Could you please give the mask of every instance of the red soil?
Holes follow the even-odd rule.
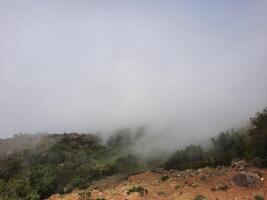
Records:
[[[103,198],[106,200],[164,200],[168,199],[171,200],[193,200],[197,195],[201,195],[210,200],[253,200],[256,193],[257,194],[262,194],[267,200],[267,182],[265,181],[267,178],[267,169],[250,169],[250,171],[256,171],[262,174],[262,179],[261,184],[252,188],[249,188],[238,186],[232,181],[232,177],[238,172],[231,168],[223,168],[217,169],[205,168],[197,170],[177,171],[146,172],[145,172],[131,176],[126,180],[117,181],[113,180],[113,181],[107,179],[93,185],[86,190],[81,190],[65,195],[52,195],[48,200],[94,200],[98,198]],[[144,194],[143,196],[136,192],[127,195],[127,190],[133,186],[141,186],[148,191],[148,194]],[[212,188],[218,188],[218,185],[226,185],[229,187],[226,191],[220,190],[212,191]],[[162,176],[169,176],[168,180],[164,181],[160,180]],[[90,197],[86,196],[86,192],[91,194]]]

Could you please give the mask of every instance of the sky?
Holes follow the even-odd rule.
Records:
[[[107,132],[123,127],[145,126],[161,141],[166,145],[182,143],[214,135],[222,131],[246,126],[250,117],[267,106],[267,2],[263,0],[235,0],[216,1],[210,0],[152,1],[144,0],[140,1],[118,0],[111,1],[69,0],[0,0],[0,138],[8,137],[21,132],[29,133],[46,132]]]

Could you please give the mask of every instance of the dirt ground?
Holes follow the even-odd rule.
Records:
[[[257,173],[261,175],[261,183],[249,188],[236,185],[231,178],[238,172],[232,168],[218,168],[214,169],[210,168],[202,168],[204,169],[180,171],[168,171],[160,170],[156,172],[146,171],[148,172],[143,172],[130,176],[124,180],[119,181],[113,178],[103,180],[91,186],[85,190],[74,191],[73,193],[64,195],[52,195],[48,200],[119,200],[187,200],[194,200],[197,195],[200,195],[209,200],[251,200],[255,199],[255,195],[259,194],[267,199],[267,185],[266,181],[267,177],[267,169],[250,169],[250,171]],[[142,186],[146,191],[143,195],[137,192],[128,193],[126,192],[134,186]]]

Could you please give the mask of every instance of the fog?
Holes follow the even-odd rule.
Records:
[[[39,132],[100,132],[107,134],[118,128],[127,127],[146,126],[149,133],[161,146],[173,146],[203,139],[228,129],[246,126],[250,117],[267,106],[267,11],[267,2],[242,0],[232,1],[125,1],[67,1],[49,0],[45,1],[31,0],[26,1],[14,0],[0,0],[0,138],[8,137],[20,132],[34,133]]]

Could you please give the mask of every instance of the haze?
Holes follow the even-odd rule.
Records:
[[[54,0],[40,1],[0,0],[0,137],[8,137],[20,132],[34,133],[39,132],[99,132],[107,133],[117,128],[124,127],[147,126],[151,134],[156,134],[159,141],[167,145],[171,145],[214,135],[222,131],[246,125],[249,118],[267,105],[267,36],[267,2],[263,0],[255,1],[244,0],[228,1],[170,1],[63,1]]]

